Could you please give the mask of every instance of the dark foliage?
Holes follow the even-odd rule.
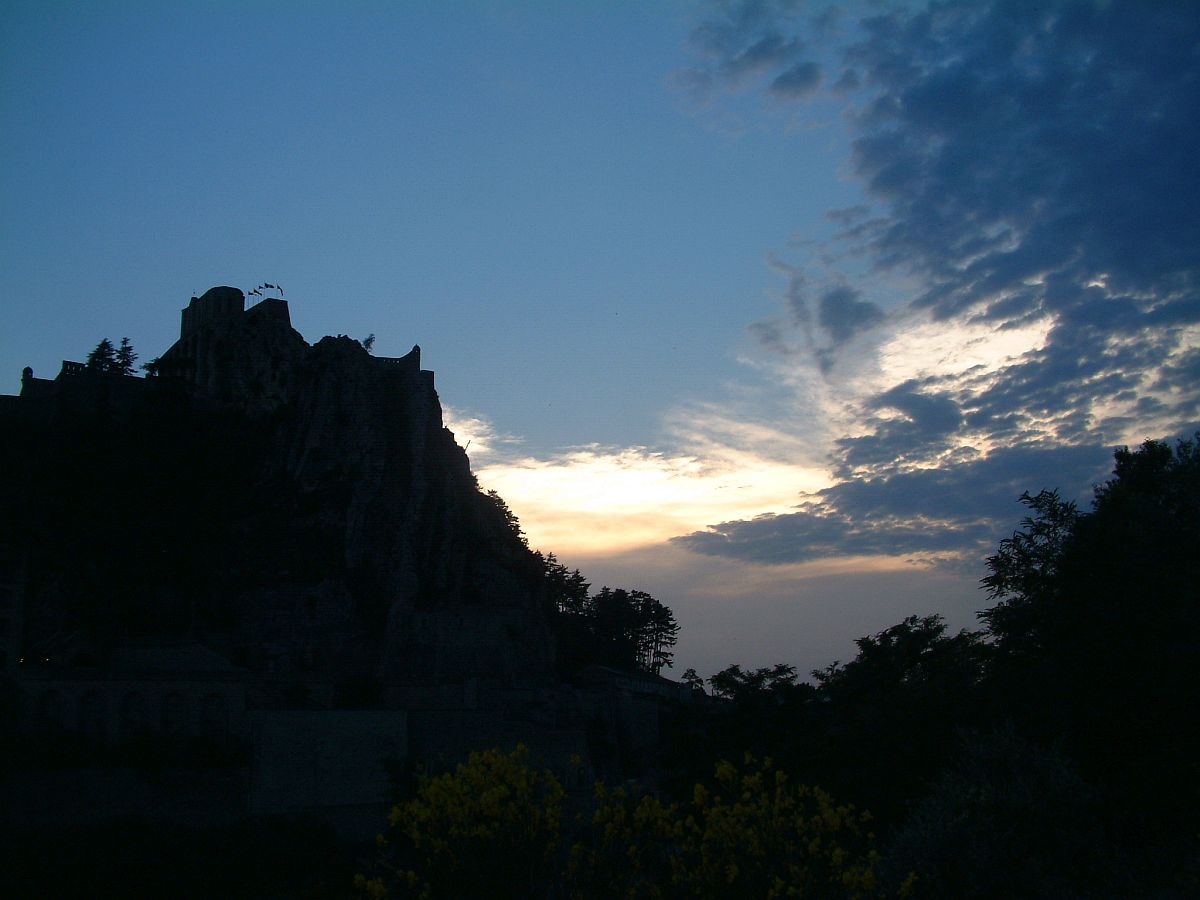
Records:
[[[876,635],[859,639],[859,655],[848,664],[835,664],[812,673],[815,684],[799,682],[795,668],[783,664],[749,671],[733,664],[709,680],[716,703],[699,706],[695,713],[683,713],[675,734],[677,763],[693,778],[692,765],[700,769],[716,758],[744,751],[772,757],[803,781],[819,784],[883,817],[885,824],[896,819],[949,760],[960,730],[979,721],[980,680],[986,653],[978,635],[966,632],[948,636],[940,616],[913,617]]]
[[[1200,451],[1194,441],[1181,441],[1175,448],[1150,440],[1136,450],[1118,449],[1113,479],[1097,488],[1090,513],[1079,514],[1050,491],[1021,499],[1034,512],[988,562],[989,574],[983,581],[996,605],[981,613],[997,655],[990,680],[995,702],[1042,740],[1061,737],[1086,776],[1124,794],[1128,802],[1156,815],[1184,813],[1200,795],[1200,775],[1194,763],[1200,755],[1200,665],[1196,641],[1200,620]]]
[[[1054,748],[1043,748],[1020,738],[1010,727],[970,739],[893,837],[886,859],[892,880],[900,880],[910,871],[920,872],[919,896],[930,898],[996,897],[1053,898],[1088,896],[1137,896],[1143,882],[1107,831],[1099,795]]]
[[[812,672],[814,684],[800,684],[788,665],[749,671],[733,665],[709,679],[714,700],[679,712],[672,726],[672,770],[683,784],[709,759],[745,750],[773,756],[805,782],[817,783],[877,813],[881,833],[890,836],[896,877],[914,867],[921,875],[918,896],[1036,896],[1183,895],[1196,879],[1196,801],[1200,794],[1200,653],[1200,450],[1194,440],[1170,446],[1150,440],[1137,449],[1116,450],[1114,477],[1096,490],[1090,511],[1081,512],[1051,489],[1020,498],[1031,513],[990,559],[983,583],[994,605],[980,613],[983,631],[948,634],[940,616],[914,617],[859,641],[855,659]]]
[[[86,365],[89,370],[105,373],[114,371],[117,365],[116,350],[109,339],[103,338],[98,344],[88,355],[86,359]]]
[[[134,351],[131,343],[129,337],[122,337],[120,345],[115,352],[114,369],[117,373],[124,375],[134,375],[136,370],[135,365],[138,355]]]
[[[90,371],[108,374],[134,375],[136,371],[135,363],[138,357],[128,337],[122,337],[119,347],[115,347],[110,340],[106,338],[102,339],[94,349],[90,351],[86,359],[86,366]]]
[[[565,674],[569,675],[588,664],[599,664],[656,674],[671,666],[679,628],[671,610],[648,593],[640,590],[612,589],[606,586],[594,595],[589,594],[590,586],[578,569],[568,570],[552,553],[544,557],[538,554],[543,566],[547,604],[553,614]]]
[[[4,870],[5,896],[76,898],[115,896],[126,898],[286,898],[353,898],[352,880],[356,863],[351,852],[339,846],[330,830],[306,823],[283,820],[241,823],[209,828],[165,825],[137,818],[103,823],[41,829],[7,828],[0,831],[0,863]]]
[[[499,493],[494,490],[489,490],[486,495],[489,500],[502,517],[509,531],[524,546],[528,547],[526,538],[517,516],[512,511]]]

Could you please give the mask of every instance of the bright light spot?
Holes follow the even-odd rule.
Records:
[[[827,472],[757,457],[742,451],[715,462],[688,455],[669,455],[640,448],[614,449],[588,446],[547,459],[526,458],[485,466],[476,473],[485,488],[497,490],[519,517],[533,547],[560,555],[629,549],[655,543],[720,522],[768,512],[785,512],[797,503],[802,493],[828,486]]]
[[[1023,354],[1043,348],[1052,323],[1045,319],[1020,328],[1000,329],[988,324],[970,325],[947,321],[935,322],[920,322],[899,331],[880,348],[879,377],[885,386],[890,387],[907,380],[932,375],[944,377],[959,375],[977,367],[990,371],[1012,362]]]

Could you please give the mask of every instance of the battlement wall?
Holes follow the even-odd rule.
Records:
[[[247,321],[266,319],[277,320],[287,327],[291,326],[288,302],[280,298],[265,298],[245,309],[243,315]]]
[[[429,391],[433,391],[435,387],[434,371],[421,369],[421,347],[415,344],[411,352],[401,357],[372,357],[380,366],[390,368],[399,369],[406,374],[420,379],[421,386]]]
[[[419,345],[415,345],[409,353],[401,357],[385,357],[377,356],[371,357],[381,366],[401,368],[414,375],[420,370],[421,360],[421,350]]]

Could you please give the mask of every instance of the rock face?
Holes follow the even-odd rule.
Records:
[[[326,337],[312,347],[291,327],[286,301],[271,298],[245,310],[242,291],[222,286],[193,299],[183,314],[180,340],[159,358],[157,378],[137,379],[68,369],[52,382],[27,375],[19,402],[0,408],[16,439],[4,447],[3,500],[15,511],[0,538],[14,558],[24,559],[25,643],[49,654],[87,645],[86,654],[103,656],[116,634],[186,634],[216,649],[239,666],[324,695],[324,703],[374,702],[405,686],[475,681],[511,686],[544,683],[553,669],[553,645],[540,594],[541,569],[492,498],[480,492],[464,452],[444,426],[432,373],[421,369],[419,347],[402,358],[376,358],[350,337]]]

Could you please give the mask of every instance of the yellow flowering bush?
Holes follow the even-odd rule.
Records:
[[[767,759],[759,762],[748,756],[744,769],[724,761],[718,765],[713,788],[696,785],[690,805],[664,804],[652,796],[635,797],[622,790],[610,791],[600,786],[590,834],[572,849],[569,874],[572,896],[580,898],[784,898],[864,898],[885,896],[875,876],[879,859],[869,827],[870,814],[836,803],[821,789],[795,785]],[[905,883],[900,895],[908,894],[912,883]]]
[[[415,797],[394,807],[389,815],[394,861],[388,867],[394,878],[389,879],[400,894],[424,898],[513,897],[525,898],[543,896],[556,879],[564,791],[550,771],[537,771],[526,765],[527,749],[520,745],[509,754],[496,749],[471,754],[455,771],[425,779]],[[369,879],[362,876],[355,883],[374,900],[388,896],[388,884],[380,877]]]
[[[875,875],[878,861],[868,813],[835,803],[823,790],[792,784],[771,762],[747,756],[743,767],[720,762],[712,786],[696,785],[689,803],[667,803],[655,796],[597,785],[593,812],[580,820],[577,839],[567,855],[562,835],[563,788],[550,771],[535,771],[526,764],[527,751],[521,747],[509,754],[496,750],[473,754],[453,772],[424,780],[415,798],[396,806],[389,817],[393,835],[388,878],[357,876],[356,885],[372,900],[396,894],[426,898],[570,897],[579,900],[698,898],[876,898],[886,896]],[[912,885],[907,882],[899,891],[906,897]]]

